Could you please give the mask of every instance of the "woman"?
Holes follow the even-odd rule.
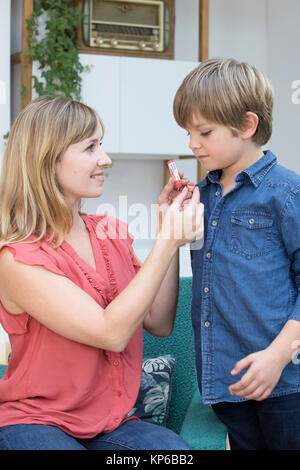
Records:
[[[176,290],[178,279],[178,247],[202,234],[203,207],[197,189],[188,203],[186,188],[168,205],[173,196],[171,180],[159,198],[160,205],[167,206],[159,224],[153,249],[142,267],[132,251],[132,239],[127,230],[127,225],[109,216],[91,216],[80,212],[80,198],[99,197],[102,193],[104,169],[112,162],[102,149],[103,125],[95,110],[69,99],[41,97],[31,103],[20,113],[11,131],[4,158],[0,188],[1,205],[0,214],[0,321],[10,337],[12,355],[6,372],[0,383],[0,449],[189,449],[188,445],[174,433],[164,428],[127,417],[135,402],[139,389],[142,358],[142,327],[158,337],[171,334],[176,308],[176,296],[169,295]]]

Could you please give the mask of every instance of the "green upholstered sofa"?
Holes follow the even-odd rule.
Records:
[[[175,325],[172,334],[166,338],[156,338],[144,331],[144,357],[151,357],[156,355],[171,354],[176,357],[176,364],[172,379],[172,391],[167,422],[167,427],[181,435],[194,450],[226,450],[227,428],[219,421],[210,407],[202,404],[197,383],[195,363],[194,336],[191,321],[191,303],[192,277],[180,277],[180,284],[178,304]]]
[[[192,278],[181,277],[180,282],[179,298],[175,325],[172,334],[166,338],[156,338],[144,331],[144,357],[155,357],[160,355],[171,354],[176,357],[176,364],[172,378],[172,387],[171,398],[168,411],[167,427],[181,435],[190,445],[194,450],[226,450],[226,437],[227,431],[224,425],[218,420],[210,407],[202,404],[197,384],[195,365],[194,340],[190,314],[192,282]],[[6,367],[0,365],[0,377],[2,377]]]

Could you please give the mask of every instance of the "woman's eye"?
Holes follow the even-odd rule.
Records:
[[[87,151],[92,152],[94,151],[94,144],[90,145],[87,149]]]
[[[99,141],[99,144],[95,143],[97,142],[91,144],[89,147],[87,147],[86,151],[92,153],[94,153],[97,148],[97,145],[99,145],[99,147],[101,147],[103,142],[101,141]]]

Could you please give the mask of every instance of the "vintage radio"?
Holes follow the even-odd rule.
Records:
[[[157,55],[163,55],[170,54],[173,43],[174,15],[173,0],[162,1],[146,0],[83,0],[83,12],[85,16],[82,26],[82,38],[85,46],[84,49],[89,48],[103,52],[120,51],[131,52],[136,56],[135,52],[150,53]]]

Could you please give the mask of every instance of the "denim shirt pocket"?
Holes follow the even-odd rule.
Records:
[[[272,215],[265,211],[261,210],[257,211],[251,210],[236,210],[231,213],[231,228],[230,251],[240,255],[248,259],[250,259],[268,254],[271,250],[271,240],[273,221]]]

